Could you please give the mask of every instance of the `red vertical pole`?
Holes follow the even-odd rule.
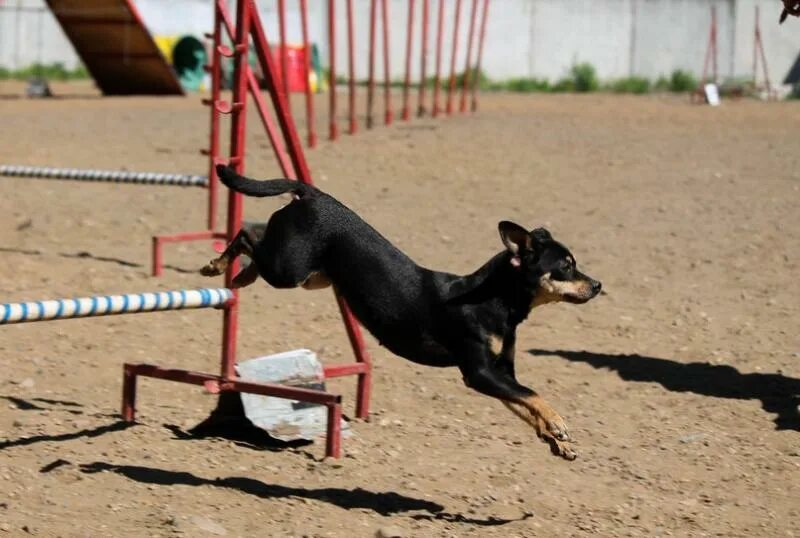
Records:
[[[355,63],[354,58],[355,54],[354,35],[353,6],[353,0],[347,0],[348,47],[348,57],[349,79],[348,84],[349,106],[349,134],[355,134],[357,130],[356,110],[355,99]]]
[[[246,103],[248,87],[247,76],[248,62],[247,64],[251,11],[254,8],[249,0],[237,0],[237,14],[233,84],[231,132],[230,148],[231,164],[238,173],[244,173],[245,130],[246,124]],[[234,300],[225,307],[223,323],[223,344],[221,374],[224,378],[235,377],[236,347],[238,324],[238,292],[234,288]],[[232,242],[241,227],[242,211],[242,195],[229,189],[227,223],[227,241]],[[238,258],[229,263],[225,276],[226,287],[232,288],[234,276],[239,272]]]
[[[388,0],[382,0],[381,4],[382,10],[383,40],[384,74],[384,87],[385,109],[385,124],[388,125],[392,123],[393,118],[393,114],[391,102],[390,57],[389,22]]]
[[[478,6],[478,0],[473,0],[469,28],[467,53],[463,78],[459,109],[462,114],[466,111],[466,100],[467,90],[470,82],[471,68],[471,59],[476,17]],[[475,77],[479,79],[479,74],[476,73]]]
[[[283,87],[283,89],[288,101],[290,95],[289,90],[287,57],[286,42],[285,2],[285,0],[278,0],[278,16],[279,24],[280,46],[279,54],[280,54],[281,83]]]
[[[433,109],[432,114],[434,117],[438,116],[440,109],[439,97],[441,84],[441,71],[442,49],[444,22],[444,0],[439,0],[438,25],[437,31],[436,56],[436,62],[434,86],[434,90]]]
[[[764,49],[762,35],[760,29],[760,18],[759,7],[756,5],[755,26],[754,65],[754,87],[756,80],[757,53],[760,53],[765,86],[767,91],[767,99],[769,100],[776,97],[773,93],[771,87],[771,83],[769,78],[767,62]]]
[[[371,0],[370,5],[370,19],[369,42],[369,55],[368,78],[367,108],[366,121],[367,129],[372,128],[373,124],[373,113],[375,82],[375,40],[377,0]]]
[[[458,42],[458,36],[460,20],[460,16],[462,0],[456,0],[455,14],[454,19],[453,37],[451,61],[450,75],[446,106],[446,112],[449,116],[453,110],[452,101],[456,83],[456,74],[455,70]]]
[[[409,4],[407,26],[407,32],[405,76],[403,95],[403,99],[402,120],[409,120],[409,100],[410,80],[413,28],[413,24],[415,0],[408,0]]]
[[[429,0],[423,0],[422,14],[421,41],[421,68],[419,90],[418,108],[417,112],[418,116],[423,116],[425,112],[425,96],[427,84],[426,75],[428,44],[427,40],[428,34]]]
[[[326,457],[339,458],[341,451],[340,441],[341,439],[341,425],[342,411],[340,403],[327,405],[327,423],[326,446]]]
[[[758,52],[759,30],[759,7],[755,5],[755,16],[754,35],[753,58],[753,79],[752,81],[755,88],[757,80]]]
[[[213,105],[220,100],[221,82],[220,70],[221,66],[221,55],[217,45],[221,42],[221,22],[219,13],[215,6],[213,39],[215,44],[212,51],[210,68],[211,76],[211,92],[210,121],[210,138],[208,151],[209,159],[209,169],[208,176],[209,180],[208,221],[208,229],[212,231],[216,229],[219,180],[216,174],[216,166],[215,159],[219,152],[219,114]]]
[[[304,61],[306,108],[306,118],[308,138],[308,145],[312,148],[316,146],[316,138],[312,88],[309,80],[309,76],[311,71],[311,61],[312,47],[309,39],[308,28],[307,0],[300,0],[301,20],[304,48]]]
[[[336,117],[336,73],[335,56],[336,43],[335,6],[335,0],[328,0],[328,7],[329,37],[329,80],[330,102],[330,128],[329,139],[334,140],[338,139],[338,129]]]
[[[123,420],[127,422],[135,422],[136,402],[136,388],[137,377],[132,367],[127,364],[123,365],[123,379],[122,402],[122,412]]]
[[[478,77],[480,76],[481,70],[482,56],[485,33],[488,16],[489,0],[484,0],[483,5],[483,9],[480,30],[476,66],[476,77],[472,83],[472,104],[471,108],[473,112],[477,110],[478,105],[477,96],[477,91],[479,83]]]
[[[718,67],[717,63],[718,59],[717,38],[717,25],[716,6],[712,6],[712,29],[713,51],[712,61],[713,63],[713,78],[715,85],[718,81]]]

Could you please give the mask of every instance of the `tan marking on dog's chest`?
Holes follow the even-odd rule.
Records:
[[[503,339],[500,335],[494,334],[489,335],[489,348],[491,352],[495,357],[499,357],[502,352],[503,346]]]
[[[325,273],[321,271],[315,271],[311,273],[301,285],[304,289],[309,290],[313,290],[322,289],[327,287],[331,285],[332,283]]]

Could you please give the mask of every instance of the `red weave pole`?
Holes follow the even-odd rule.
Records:
[[[478,76],[480,78],[484,39],[485,35],[486,25],[488,17],[489,0],[484,0],[483,5],[482,19],[481,20],[479,41],[476,65],[476,71],[477,75],[473,81],[472,86],[472,103],[471,108],[474,113],[478,107],[477,92],[479,83]]]
[[[775,98],[772,90],[768,72],[767,60],[765,54],[760,26],[760,16],[759,7],[755,6],[755,28],[754,59],[754,78],[753,82],[755,87],[757,69],[756,52],[759,51],[762,62],[763,73],[768,100]]]
[[[355,62],[354,58],[355,54],[354,35],[353,6],[353,0],[347,0],[348,47],[348,61],[349,75],[348,86],[349,108],[349,134],[355,134],[357,129],[355,94]]]
[[[444,22],[444,0],[439,0],[438,24],[436,49],[436,64],[434,86],[434,95],[432,115],[434,117],[438,116],[440,109],[439,99],[441,83],[441,71],[442,49]]]
[[[335,141],[338,137],[338,129],[336,117],[337,108],[336,95],[336,74],[335,53],[336,45],[335,4],[335,0],[328,0],[328,7],[329,37],[329,75],[330,107],[330,127],[329,138]]]
[[[375,40],[377,0],[371,0],[370,9],[369,51],[368,80],[367,105],[366,124],[368,129],[372,128],[373,124],[374,92],[375,88]]]
[[[412,44],[413,30],[413,24],[415,0],[408,0],[409,7],[408,11],[407,30],[405,77],[403,93],[403,97],[402,120],[409,120],[409,101],[410,97],[409,93],[410,87],[411,65]]]
[[[216,212],[218,200],[219,180],[217,176],[215,158],[219,152],[219,115],[212,105],[210,111],[210,138],[208,151],[209,159],[209,169],[208,176],[209,180],[208,221],[208,230],[216,230],[217,218]],[[220,99],[221,87],[221,78],[220,74],[221,64],[221,54],[216,44],[211,52],[211,94],[210,99],[213,104]],[[215,44],[222,42],[221,37],[221,21],[219,12],[215,7],[213,38]],[[160,261],[158,270],[160,273]]]
[[[459,109],[462,114],[466,111],[466,102],[467,90],[469,85],[471,72],[471,59],[476,17],[478,6],[478,0],[473,0],[469,28],[467,53],[463,77]],[[480,75],[476,74],[476,80]]]
[[[716,6],[712,6],[712,25],[713,47],[713,75],[715,85],[718,81],[718,59],[717,36],[717,19]]]
[[[758,56],[759,32],[759,8],[757,5],[755,8],[754,41],[753,54],[753,79],[752,81],[755,88],[757,80]]]
[[[427,84],[426,75],[428,44],[427,40],[428,34],[429,0],[423,0],[422,14],[421,41],[421,69],[419,89],[418,108],[417,112],[418,116],[423,116],[425,112],[425,96]]]
[[[288,101],[290,93],[289,91],[288,70],[288,62],[286,44],[286,33],[285,10],[285,0],[278,0],[278,17],[279,25],[280,47],[280,74],[283,90],[286,95]]]
[[[382,10],[383,40],[384,74],[385,122],[386,125],[390,125],[393,120],[393,114],[391,102],[390,44],[389,29],[389,17],[388,0],[382,0],[381,4]]]
[[[246,104],[248,85],[246,73],[249,68],[247,63],[251,13],[252,5],[245,0],[238,0],[234,64],[230,150],[231,164],[237,173],[244,174],[244,161],[246,133]],[[234,302],[224,309],[222,345],[221,373],[223,377],[235,377],[236,349],[238,322],[238,290],[234,289]],[[230,189],[228,195],[227,240],[230,244],[241,228],[242,212],[242,195]],[[239,270],[239,261],[237,257],[229,265],[225,274],[225,286],[233,289],[233,280]]]
[[[452,113],[453,107],[452,99],[456,84],[456,73],[455,69],[458,44],[458,34],[460,22],[460,16],[462,0],[456,0],[456,4],[454,20],[453,37],[450,73],[446,106],[446,112],[449,116]]]
[[[304,46],[304,59],[306,110],[306,116],[308,143],[309,147],[315,147],[317,141],[315,127],[315,120],[313,102],[313,95],[310,80],[312,47],[309,39],[308,26],[307,0],[300,0],[302,34]]]

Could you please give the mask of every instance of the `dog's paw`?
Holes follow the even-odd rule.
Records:
[[[210,262],[200,269],[200,274],[207,277],[218,276],[225,272],[225,267],[223,267],[224,264],[220,263],[219,259],[215,259]]]
[[[569,461],[573,461],[577,458],[577,454],[568,443],[562,442],[550,437],[545,437],[545,440],[550,446],[551,451],[554,455],[559,456]]]

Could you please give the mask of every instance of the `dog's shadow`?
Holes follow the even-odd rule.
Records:
[[[207,486],[234,490],[263,499],[300,498],[328,503],[347,510],[354,509],[370,510],[383,516],[388,516],[409,512],[423,512],[409,516],[418,520],[439,520],[483,526],[501,525],[529,518],[534,514],[527,513],[518,519],[505,519],[490,517],[486,519],[471,518],[460,514],[454,514],[444,511],[444,507],[438,503],[401,494],[392,491],[382,492],[375,492],[360,488],[347,489],[334,487],[310,488],[266,483],[250,477],[233,477],[209,479],[200,477],[188,472],[175,471],[134,465],[120,465],[103,462],[95,462],[80,465],[80,470],[84,473],[91,474],[103,472],[113,472],[140,483],[167,486],[177,485],[188,486]]]
[[[734,399],[759,399],[764,410],[777,415],[774,420],[777,430],[800,430],[800,380],[775,373],[741,373],[736,368],[726,365],[715,365],[705,362],[683,363],[667,359],[631,354],[605,354],[582,351],[532,349],[528,352],[535,356],[558,356],[574,362],[584,362],[596,368],[605,368],[616,371],[622,379],[629,381],[660,383],[666,389],[677,392],[690,392],[706,396]]]

